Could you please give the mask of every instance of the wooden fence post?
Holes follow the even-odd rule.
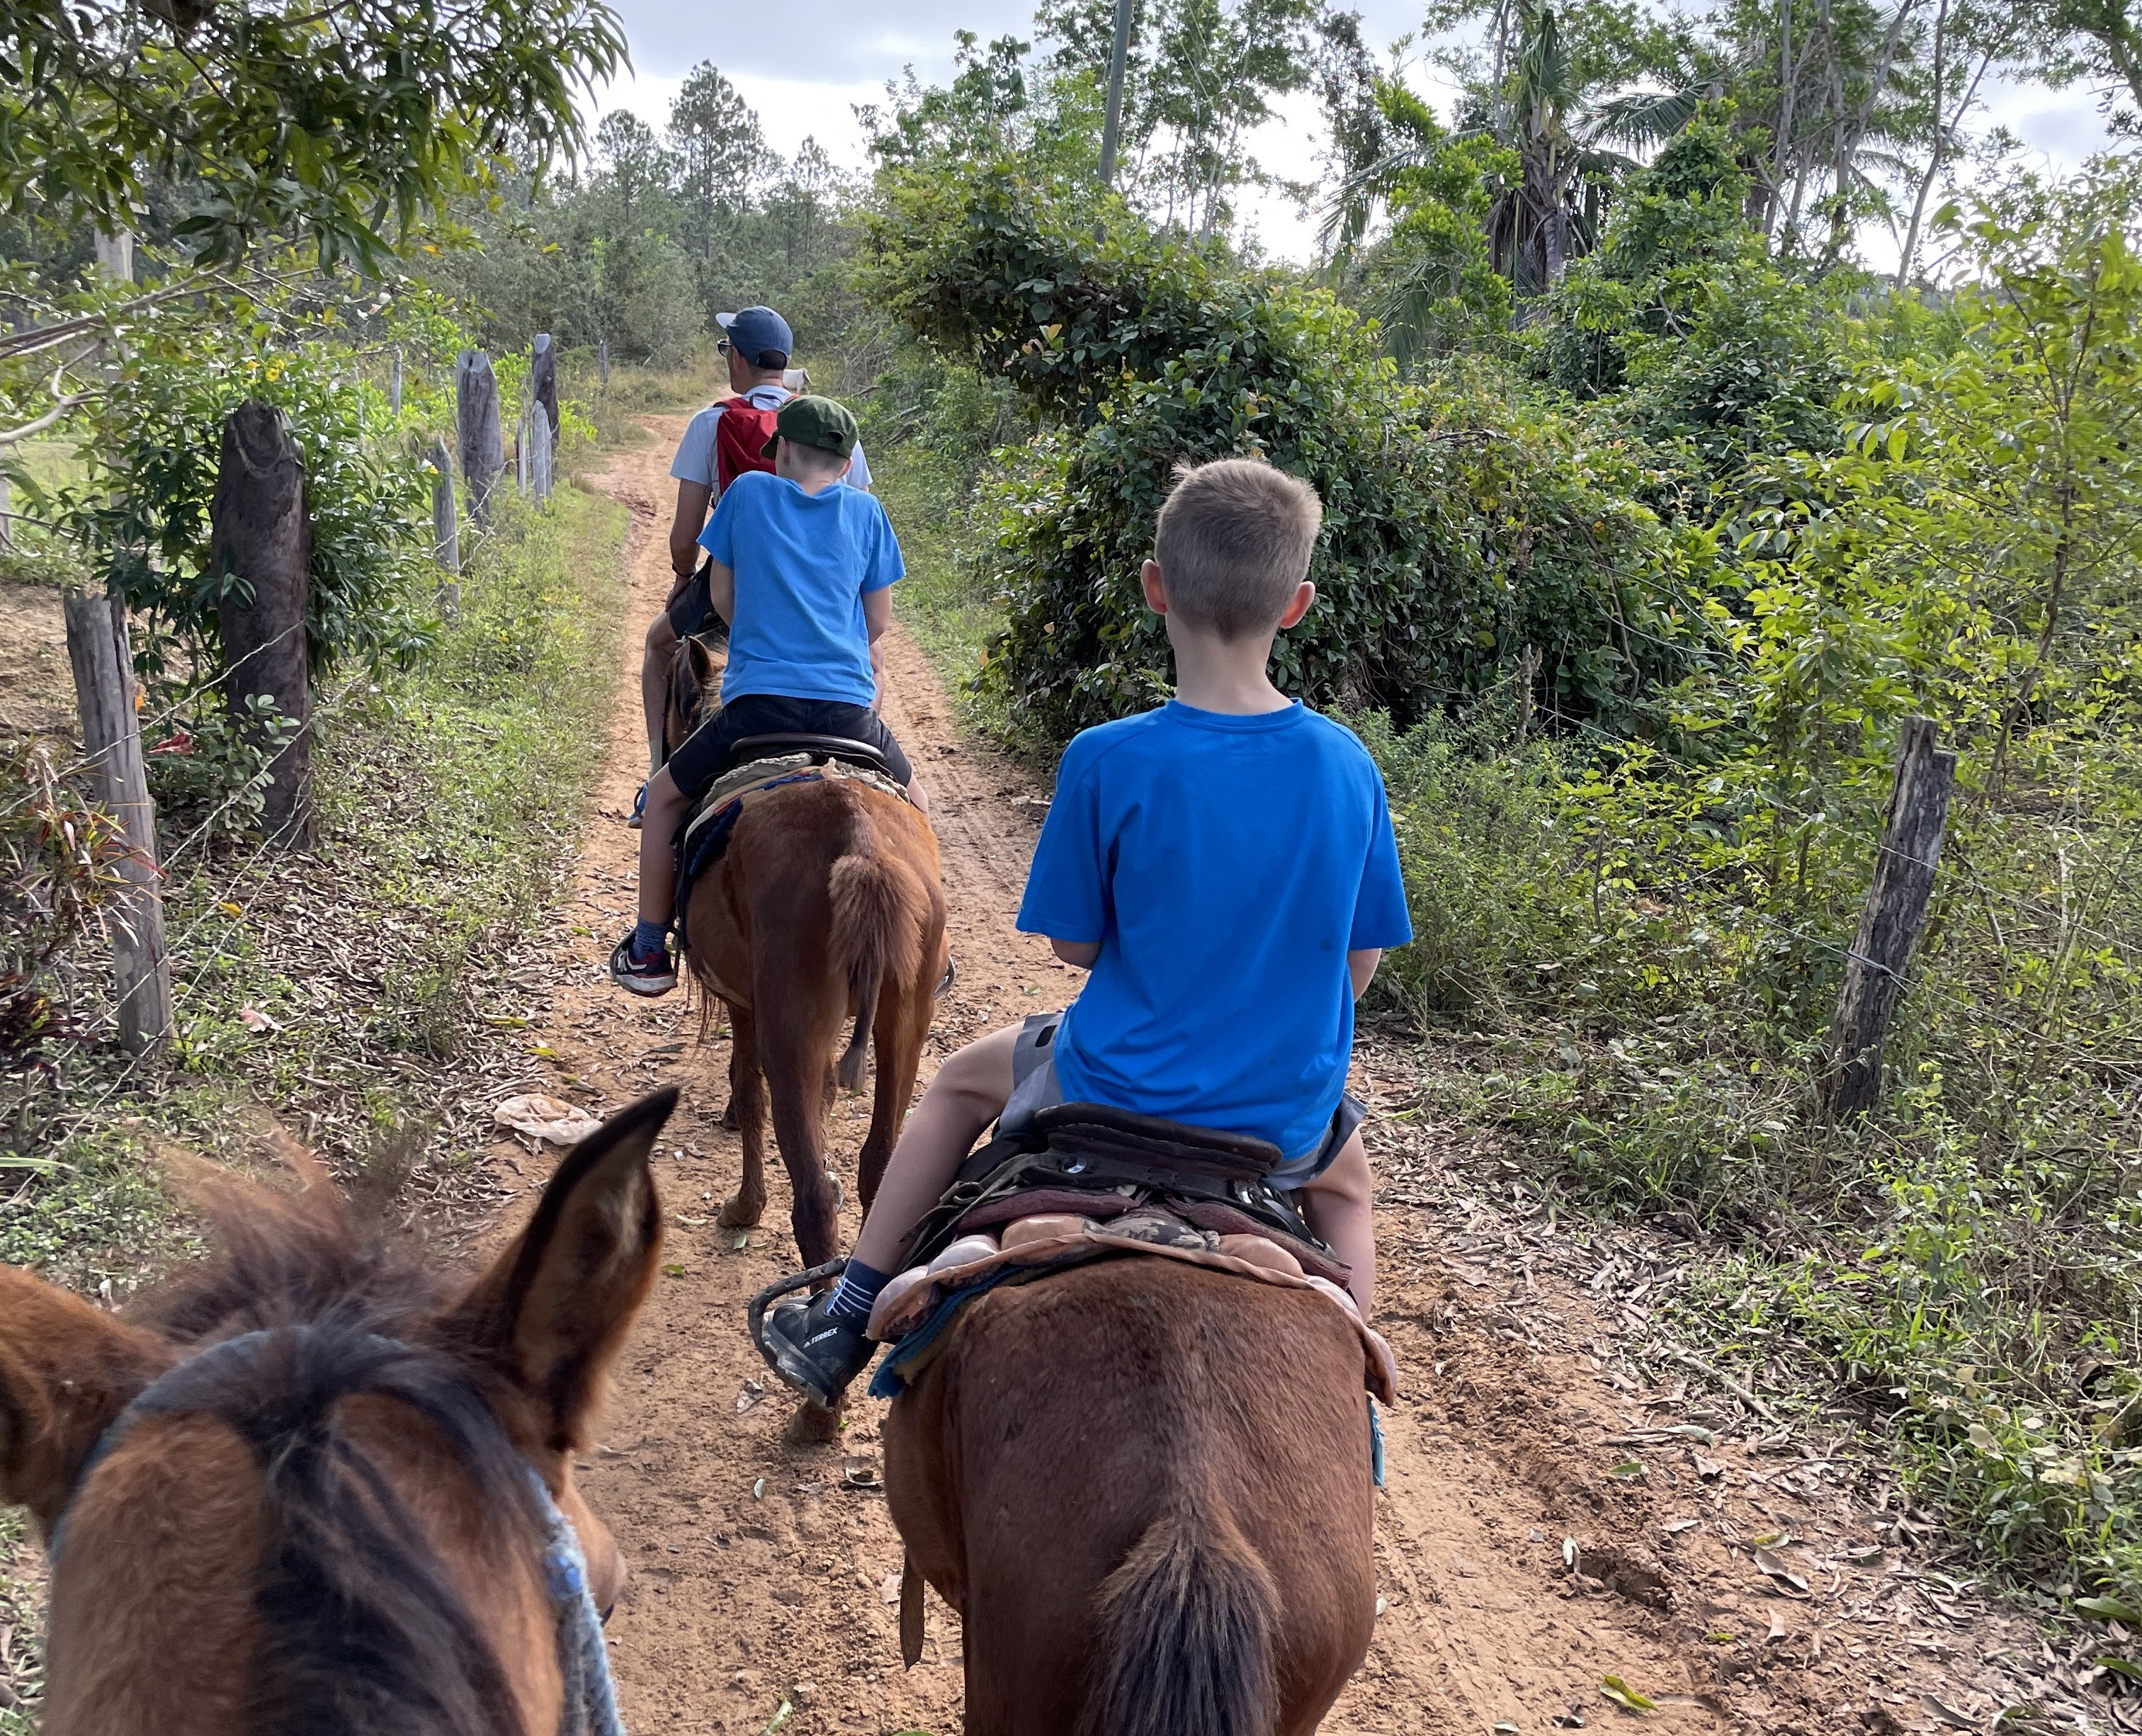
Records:
[[[554,456],[551,425],[540,402],[536,405],[531,421],[531,446],[530,465],[532,491],[538,506],[547,504],[552,492]]]
[[[269,765],[262,821],[268,835],[306,847],[313,841],[307,632],[311,535],[303,466],[284,415],[272,407],[255,401],[239,407],[225,421],[217,481],[210,510],[210,574],[243,582],[225,590],[217,603],[227,708],[241,731],[254,727],[250,698],[264,695],[298,729]]]
[[[443,570],[454,577],[440,585],[439,599],[443,612],[450,618],[457,614],[460,603],[460,560],[457,515],[452,459],[443,437],[436,437],[428,460],[436,471],[433,490],[435,558]]]
[[[599,397],[605,402],[610,378],[610,353],[606,338],[598,341]]]
[[[0,472],[0,549],[11,549],[15,545],[12,530],[12,496],[10,481],[4,472]]]
[[[389,391],[390,412],[398,418],[402,412],[404,392],[403,358],[401,347],[397,345],[392,348]]]
[[[537,333],[532,341],[530,381],[531,395],[547,422],[550,444],[554,447],[561,426],[558,396],[556,352],[550,334]]]
[[[531,436],[529,408],[524,405],[516,430],[515,456],[518,491],[524,496],[528,493],[530,483],[529,463]]]
[[[496,380],[488,354],[480,350],[463,350],[456,363],[456,393],[460,455],[471,518],[479,523],[486,522],[491,491],[505,461]]]
[[[1848,961],[1832,1029],[1830,1052],[1820,1087],[1823,1118],[1834,1122],[1873,1107],[1880,1095],[1883,1043],[1930,900],[1954,783],[1956,754],[1937,747],[1935,726],[1925,718],[1903,719],[1896,773],[1873,880]]]
[[[76,683],[85,746],[99,800],[120,821],[130,852],[119,870],[125,880],[113,942],[119,1041],[128,1052],[140,1053],[168,1038],[172,1026],[172,990],[156,852],[154,809],[147,792],[136,701],[135,681],[123,604],[117,596],[68,592],[63,600],[68,651]]]

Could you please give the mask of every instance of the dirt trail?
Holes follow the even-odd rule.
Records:
[[[792,1406],[746,1340],[743,1308],[752,1293],[792,1267],[783,1179],[776,1166],[767,1225],[743,1245],[714,1219],[738,1171],[737,1142],[716,1122],[726,1097],[727,1042],[697,1046],[698,1013],[682,997],[639,1004],[607,985],[601,961],[632,912],[635,836],[619,823],[644,769],[634,632],[626,635],[610,760],[570,908],[577,960],[545,1033],[562,1092],[605,1106],[670,1081],[685,1091],[659,1166],[672,1225],[666,1273],[624,1360],[603,1444],[584,1471],[589,1494],[614,1525],[636,1576],[610,1627],[628,1724],[636,1731],[765,1732],[786,1694],[800,1689],[785,1732],[955,1732],[960,1726],[959,1625],[933,1597],[925,1662],[901,1670],[891,1596],[901,1556],[876,1481],[881,1407],[860,1401],[841,1446],[793,1449],[781,1438]],[[1620,1431],[1661,1422],[1572,1355],[1547,1348],[1475,1275],[1423,1208],[1395,1205],[1379,1214],[1386,1261],[1382,1321],[1399,1352],[1404,1402],[1387,1419],[1389,1488],[1377,1502],[1380,1616],[1374,1651],[1325,1728],[1344,1733],[1532,1732],[1636,1719],[1602,1699],[1602,1679],[1617,1676],[1661,1703],[1642,1723],[1665,1730],[1861,1729],[1860,1669],[1819,1686],[1808,1675],[1810,1606],[1772,1597],[1744,1553],[1740,1472],[1700,1473],[1684,1437],[1644,1452],[1652,1467],[1630,1482]],[[895,634],[887,716],[933,790],[960,976],[938,1019],[925,1071],[965,1038],[1068,995],[1071,974],[1013,924],[1043,794],[1016,771],[959,742],[943,692],[912,642]],[[668,460],[682,422],[653,422],[654,444],[619,453],[595,482],[632,508],[629,618],[649,619],[667,587]],[[843,1171],[862,1137],[866,1098],[839,1106],[831,1149]],[[1809,1507],[1802,1526],[1821,1536],[1844,1521]],[[1554,1299],[1557,1324],[1582,1311],[1582,1296]],[[536,1185],[548,1163],[527,1158],[523,1186]],[[1578,1574],[1569,1571],[1564,1539],[1579,1540]]]

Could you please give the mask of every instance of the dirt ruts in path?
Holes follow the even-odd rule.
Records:
[[[647,1004],[612,989],[601,973],[606,949],[632,918],[635,836],[620,824],[646,765],[636,682],[639,633],[668,587],[669,461],[682,419],[654,419],[652,444],[618,453],[595,482],[632,508],[628,613],[610,758],[566,914],[574,959],[541,1037],[562,1093],[607,1107],[664,1082],[684,1089],[658,1168],[671,1218],[664,1275],[620,1368],[616,1398],[584,1480],[634,1562],[634,1577],[610,1627],[625,1716],[634,1732],[764,1732],[789,1696],[785,1733],[955,1731],[961,1723],[958,1623],[932,1599],[925,1661],[901,1669],[893,1597],[901,1556],[879,1487],[879,1405],[863,1400],[837,1447],[794,1449],[781,1438],[792,1406],[748,1344],[743,1319],[750,1295],[792,1266],[785,1181],[776,1168],[767,1224],[744,1241],[714,1220],[738,1172],[736,1140],[717,1125],[726,1094],[727,1041],[698,1046],[698,1013],[679,995]],[[1645,1723],[1675,1732],[1727,1724],[1702,1652],[1703,1615],[1668,1613],[1632,1564],[1619,1591],[1571,1581],[1562,1548],[1572,1529],[1637,1538],[1652,1519],[1643,1501],[1603,1478],[1592,1440],[1617,1425],[1605,1388],[1496,1336],[1435,1260],[1432,1226],[1415,1211],[1395,1209],[1380,1219],[1389,1257],[1384,1322],[1400,1348],[1404,1402],[1387,1419],[1390,1487],[1378,1503],[1377,1557],[1384,1606],[1370,1659],[1325,1727],[1330,1732],[1488,1734],[1499,1722],[1530,1734],[1572,1716],[1596,1724],[1625,1716],[1599,1697],[1602,1677],[1616,1674],[1663,1704]],[[1016,770],[960,742],[942,688],[910,639],[894,634],[886,716],[931,788],[951,910],[959,983],[938,1019],[925,1072],[960,1041],[1069,996],[1073,976],[1013,922],[1045,793]],[[861,1141],[866,1099],[839,1106],[832,1149],[844,1168]],[[531,1187],[548,1164],[521,1159]]]

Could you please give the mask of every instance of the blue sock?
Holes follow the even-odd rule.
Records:
[[[827,1304],[827,1316],[861,1327],[866,1325],[877,1297],[895,1275],[882,1272],[851,1257]]]
[[[629,949],[631,957],[636,961],[646,961],[665,951],[670,925],[667,923],[657,923],[641,919],[637,920]]]

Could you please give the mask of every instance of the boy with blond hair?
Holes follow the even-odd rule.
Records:
[[[876,1348],[865,1334],[875,1298],[902,1264],[915,1230],[990,1122],[1012,1133],[1054,1103],[1088,1101],[1270,1141],[1284,1154],[1271,1184],[1296,1191],[1306,1222],[1351,1269],[1351,1291],[1365,1320],[1373,1300],[1375,1255],[1361,1106],[1345,1092],[1355,1001],[1387,949],[1412,938],[1381,775],[1353,732],[1280,693],[1266,673],[1273,639],[1305,617],[1316,594],[1306,576],[1322,511],[1313,489],[1262,462],[1231,458],[1179,471],[1141,576],[1147,605],[1162,616],[1177,664],[1176,698],[1154,710],[1083,732],[1066,750],[1019,915],[1020,930],[1048,936],[1058,957],[1092,974],[1071,1008],[994,1032],[949,1057],[910,1117],[839,1284],[820,1297],[776,1309],[765,1328],[778,1372],[822,1404],[833,1404]]]

